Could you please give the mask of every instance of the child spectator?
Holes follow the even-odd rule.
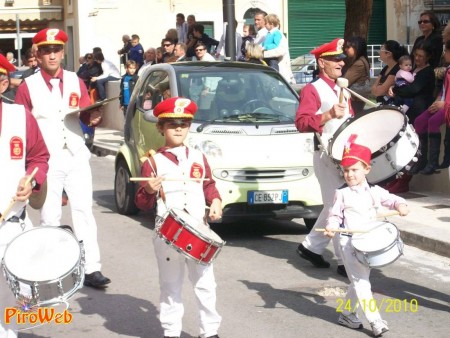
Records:
[[[265,26],[268,31],[265,39],[263,43],[262,42],[263,51],[275,49],[275,48],[279,47],[282,37],[280,30],[279,32],[280,21],[277,15],[273,14],[268,14],[265,18]],[[266,58],[265,60],[268,65],[278,71],[279,71],[278,58]]]
[[[405,55],[399,58],[399,64],[400,70],[396,73],[395,80],[395,87],[402,87],[408,85],[414,81],[415,74],[412,71],[412,60],[409,55]],[[394,99],[394,104],[400,107],[403,113],[406,113],[412,103],[413,99],[411,98],[403,98],[396,96]]]
[[[206,205],[210,205],[209,216],[212,220],[219,220],[222,215],[221,199],[212,177],[210,168],[205,156],[198,150],[184,145],[184,141],[187,137],[193,116],[197,110],[197,105],[189,99],[174,97],[158,103],[153,111],[158,120],[157,127],[159,132],[165,137],[165,146],[159,149],[156,154],[147,159],[144,163],[141,170],[142,176],[152,178],[148,181],[142,182],[136,194],[136,204],[140,209],[147,210],[156,207],[156,219],[163,219],[167,212],[173,208],[184,209],[193,217],[200,220],[204,218]],[[185,268],[189,271],[188,275],[193,285],[199,310],[198,315],[200,322],[200,336],[208,338],[219,338],[217,334],[221,322],[221,318],[216,309],[216,284],[213,271],[213,265],[203,265],[183,255],[175,250],[159,237],[155,237],[153,241],[159,269],[160,293],[160,321],[163,327],[165,337],[180,337],[182,330],[183,307],[182,296],[183,277]],[[164,176],[198,178],[197,173],[208,180],[201,182],[196,181],[176,182],[164,181]]]
[[[250,24],[244,24],[243,29],[242,43],[240,49],[241,47],[241,56],[238,61],[245,61],[247,48],[250,43],[253,43],[256,35],[256,31],[254,25]]]
[[[120,87],[120,106],[125,116],[130,99],[135,85],[138,79],[138,75],[136,74],[137,68],[137,63],[133,60],[128,60],[126,63],[126,72],[123,76],[121,80]]]
[[[371,151],[367,147],[353,143],[357,135],[351,135],[349,141],[345,147],[341,163],[343,170],[346,185],[336,190],[334,201],[327,220],[325,235],[332,237],[339,228],[348,229],[347,233],[341,232],[339,241],[345,267],[350,283],[346,297],[343,310],[338,320],[339,324],[354,329],[360,329],[364,326],[357,315],[356,310],[359,304],[367,319],[370,323],[374,336],[378,337],[389,330],[387,322],[382,319],[376,306],[367,306],[374,301],[369,278],[370,272],[370,267],[362,263],[356,258],[352,244],[352,230],[360,230],[371,226],[377,217],[377,207],[383,206],[392,209],[396,209],[402,217],[410,212],[404,199],[390,193],[381,187],[369,184],[366,179],[366,175],[370,172]]]

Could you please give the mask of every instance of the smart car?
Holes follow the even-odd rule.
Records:
[[[269,67],[239,62],[178,62],[169,64],[159,64],[148,67],[140,77],[134,89],[126,115],[124,144],[120,147],[115,160],[115,201],[119,213],[128,215],[138,213],[134,200],[138,185],[129,179],[140,176],[141,162],[151,149],[156,150],[164,145],[164,139],[157,131],[153,108],[164,99],[170,97],[184,97],[195,101],[198,106],[185,144],[203,151],[208,160],[214,180],[222,198],[223,212],[222,222],[227,222],[246,219],[284,219],[303,218],[308,228],[312,227],[322,207],[322,201],[318,182],[314,174],[313,161],[313,135],[309,133],[298,133],[294,123],[299,101],[297,94],[276,71]]]

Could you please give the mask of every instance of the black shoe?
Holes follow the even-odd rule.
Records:
[[[301,244],[300,244],[297,249],[297,253],[303,258],[309,261],[315,266],[319,268],[328,268],[330,267],[330,263],[324,260],[323,256],[318,254],[316,254],[311,251],[307,249]]]
[[[420,171],[421,174],[426,175],[431,175],[435,173],[437,168],[435,165],[431,164],[427,164],[427,165],[424,169]]]
[[[346,272],[345,266],[343,265],[338,265],[337,269],[337,273],[340,275],[344,277],[347,277],[348,279],[348,276]]]
[[[97,271],[90,274],[85,274],[85,278],[84,283],[85,286],[96,287],[94,288],[104,287],[111,282],[111,280],[103,275],[100,271]]]

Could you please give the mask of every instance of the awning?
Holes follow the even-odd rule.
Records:
[[[40,20],[48,20],[46,21],[55,20],[63,20],[63,6],[45,6],[45,8],[41,7],[22,7],[0,8],[0,22],[16,21],[16,15],[18,15],[20,21],[24,21],[29,20],[29,21]]]

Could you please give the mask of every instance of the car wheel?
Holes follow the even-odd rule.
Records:
[[[135,183],[131,182],[130,181],[131,174],[126,162],[122,159],[117,163],[114,185],[114,190],[116,206],[117,210],[119,214],[128,215],[132,215],[137,214],[139,210],[136,206],[134,202],[136,187]]]
[[[312,229],[317,220],[316,218],[310,219],[305,218],[303,219],[305,224],[305,225],[308,230],[308,233]]]

